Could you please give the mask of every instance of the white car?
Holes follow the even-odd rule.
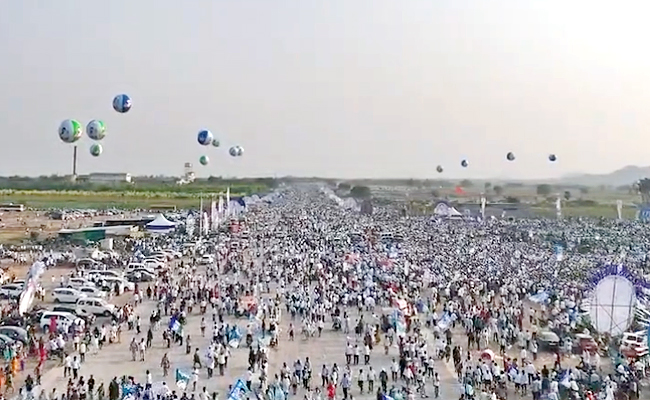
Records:
[[[126,281],[125,279],[113,277],[103,277],[102,279],[104,287],[109,289],[114,290],[116,283],[119,290],[119,294],[120,294],[126,291],[131,291],[135,290],[135,284],[131,282]]]
[[[10,283],[12,284],[7,284],[0,287],[0,297],[14,299],[19,298],[22,293],[24,289],[24,284],[16,283]]]
[[[207,255],[203,255],[199,261],[199,264],[203,265],[207,265],[214,264],[214,258],[212,255],[206,254]]]
[[[83,287],[94,286],[94,283],[86,279],[82,278],[69,278],[66,286],[69,288],[78,288]]]
[[[150,259],[145,259],[144,262],[144,268],[156,269],[160,269],[165,267],[165,263],[156,260]]]
[[[88,297],[102,298],[106,296],[106,293],[93,285],[94,286],[85,286],[78,288],[79,291],[84,294]]]
[[[81,298],[86,297],[86,295],[78,290],[73,288],[55,288],[52,293],[54,299],[54,303],[75,303]]]
[[[79,299],[76,305],[78,312],[104,316],[108,317],[114,314],[116,309],[115,305],[108,303],[104,300],[99,298],[83,298]]]
[[[40,328],[46,333],[50,331],[51,324],[53,319],[54,319],[57,329],[58,330],[63,330],[67,332],[73,323],[77,326],[78,331],[82,331],[84,327],[85,323],[82,319],[77,317],[71,313],[65,312],[45,311],[42,315],[39,324]]]

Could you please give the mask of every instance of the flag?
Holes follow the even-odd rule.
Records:
[[[382,400],[394,400],[394,398],[386,394],[383,394],[382,392]]]
[[[223,215],[224,211],[224,200],[222,196],[220,196],[218,202],[218,215],[221,216]]]
[[[225,203],[226,209],[226,214],[229,215],[230,215],[230,189],[228,186],[226,193],[226,199]]]
[[[187,386],[187,385],[190,381],[190,374],[185,373],[179,369],[176,369],[175,372],[176,384],[179,389],[184,390]]]
[[[246,385],[244,381],[240,378],[233,384],[226,400],[245,400],[247,397],[248,390]]]
[[[455,189],[455,193],[461,195],[461,194],[465,194],[465,193],[464,189],[460,186],[456,186]]]
[[[218,226],[218,222],[217,209],[216,202],[213,197],[213,199],[211,203],[211,211],[210,215],[211,219],[211,229],[212,231],[216,231]]]
[[[176,317],[172,317],[169,324],[168,328],[173,332],[178,333],[179,330],[180,332],[181,326],[181,325],[177,318]]]

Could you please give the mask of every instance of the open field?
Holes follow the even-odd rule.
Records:
[[[198,208],[200,204],[201,196],[205,201],[224,193],[193,193],[171,192],[134,192],[104,191],[100,192],[80,191],[43,191],[31,190],[29,191],[0,191],[0,203],[12,203],[23,204],[29,208],[43,209],[56,208],[99,209],[108,209],[112,208],[123,209],[146,209],[154,205],[172,205],[178,208]],[[232,192],[231,197],[243,196],[248,193],[236,193]]]

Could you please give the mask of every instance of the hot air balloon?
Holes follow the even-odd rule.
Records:
[[[220,147],[220,141],[218,139],[214,138],[212,141],[212,146],[215,147]]]
[[[515,157],[514,153],[510,152],[508,152],[506,156],[507,160],[510,161],[514,161],[515,159]]]
[[[97,141],[101,140],[105,137],[105,133],[106,129],[105,125],[102,121],[98,120],[92,120],[87,124],[86,129],[87,136],[91,139]]]
[[[436,168],[436,170],[438,173],[442,173],[443,171],[443,167],[440,165],[439,164]]]
[[[468,161],[464,159],[461,162],[461,166],[464,168],[468,167]]]
[[[76,120],[72,119],[65,119],[60,125],[58,130],[58,134],[61,140],[66,143],[73,143],[80,139],[82,135],[83,131],[82,125]]]
[[[209,158],[207,156],[203,155],[199,158],[199,163],[204,166],[208,165],[209,163]]]
[[[130,97],[128,95],[124,94],[119,94],[114,97],[113,102],[113,106],[114,110],[120,113],[126,113],[130,110],[132,106],[132,102]]]
[[[97,143],[95,143],[91,145],[90,150],[90,154],[95,157],[97,157],[101,155],[103,151],[101,144]]]
[[[230,147],[229,152],[229,154],[233,157],[237,157],[238,155],[238,151],[237,146],[232,146],[234,147]]]
[[[548,157],[549,161],[554,162],[558,159],[557,158],[555,154],[550,154]]]
[[[204,129],[198,132],[197,139],[198,143],[204,146],[210,145],[212,143],[213,139],[213,133],[206,129]]]

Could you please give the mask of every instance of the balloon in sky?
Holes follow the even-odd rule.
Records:
[[[113,102],[113,106],[114,110],[120,113],[124,113],[128,112],[131,108],[132,107],[132,103],[131,99],[128,95],[124,94],[119,94],[114,97]]]
[[[60,125],[58,131],[59,136],[62,141],[66,143],[73,143],[80,139],[82,135],[83,131],[82,125],[78,121],[71,119],[65,119]]]
[[[510,161],[514,161],[515,159],[515,157],[514,153],[510,152],[508,152],[506,156],[507,160]]]
[[[105,137],[105,133],[106,129],[105,125],[102,121],[98,120],[92,120],[87,124],[86,128],[86,132],[89,138],[97,141],[101,140]]]
[[[210,145],[212,143],[213,139],[213,134],[208,130],[204,129],[198,132],[197,139],[198,143],[204,146]]]
[[[102,154],[103,150],[102,146],[98,143],[95,143],[91,145],[90,150],[90,154],[95,157],[97,157]]]
[[[468,167],[468,161],[464,159],[461,162],[461,166],[464,168]]]
[[[207,156],[203,155],[199,158],[199,163],[204,166],[208,165],[209,162],[209,158]]]
[[[555,154],[550,154],[548,157],[549,161],[554,162],[555,162],[557,158]]]
[[[229,154],[233,157],[237,157],[238,155],[238,150],[237,146],[232,146],[234,147],[230,147],[229,152]]]
[[[220,141],[218,139],[214,138],[212,141],[212,146],[215,147],[220,147]]]
[[[443,171],[443,167],[440,165],[439,164],[436,168],[436,170],[438,173],[442,173]]]

